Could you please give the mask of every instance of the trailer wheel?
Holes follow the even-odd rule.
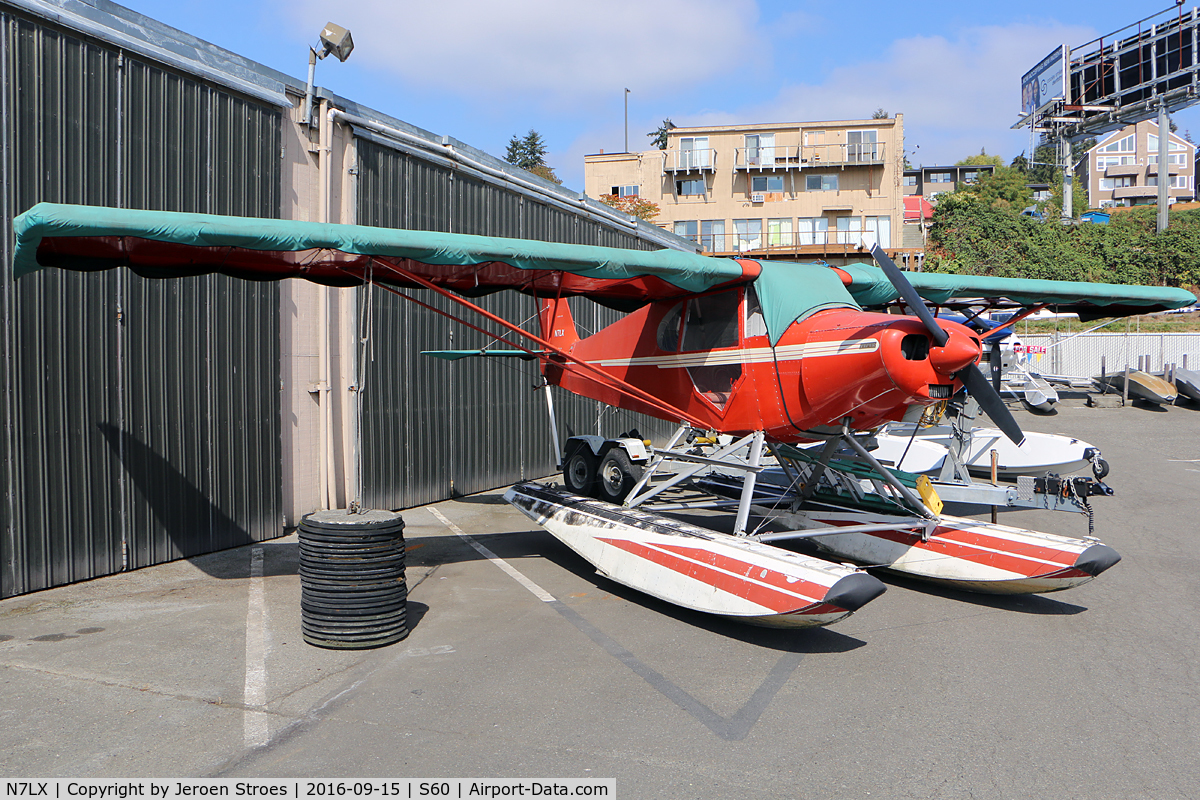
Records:
[[[593,493],[596,482],[598,459],[586,446],[578,449],[568,458],[563,472],[566,485],[573,492],[585,496],[589,496]]]
[[[641,477],[643,471],[641,465],[634,465],[625,451],[619,448],[614,448],[607,453],[600,463],[598,478],[598,498],[616,504],[622,503]]]

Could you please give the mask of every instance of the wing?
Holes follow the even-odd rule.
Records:
[[[433,283],[466,296],[480,296],[506,288],[542,296],[583,294],[600,302],[627,307],[753,280],[759,273],[758,264],[670,250],[644,251],[504,238],[294,221],[41,203],[15,219],[14,277],[48,266],[87,272],[124,266],[146,277],[171,277],[215,273],[251,280],[274,280],[296,277],[330,285],[357,285],[369,278],[395,285],[411,285],[389,267],[400,266]]]
[[[905,275],[923,299],[946,308],[963,307],[985,303],[1025,306],[1043,304],[1054,306],[1059,312],[1076,312],[1082,320],[1150,313],[1178,308],[1195,303],[1197,299],[1189,292],[1180,288],[1010,278],[906,271]],[[900,295],[880,268],[863,264],[854,264],[838,268],[851,295],[864,307],[877,307],[896,300]]]

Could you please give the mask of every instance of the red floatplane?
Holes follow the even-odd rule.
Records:
[[[711,258],[679,250],[649,252],[488,237],[277,220],[40,204],[15,220],[17,277],[43,267],[89,270],[125,267],[154,278],[218,272],[255,280],[297,277],[338,286],[373,283],[474,328],[499,327],[512,351],[437,352],[442,357],[515,355],[538,360],[546,382],[603,402],[681,424],[668,446],[653,449],[636,434],[616,439],[572,437],[561,451],[567,490],[529,482],[512,487],[505,497],[611,579],[677,605],[758,624],[798,627],[827,624],[850,614],[883,592],[884,584],[859,568],[767,544],[803,538],[838,561],[878,567],[967,589],[999,593],[1055,591],[1090,580],[1119,560],[1116,551],[1093,538],[1065,537],[941,515],[941,501],[927,479],[886,467],[871,455],[870,433],[886,422],[943,411],[964,386],[994,423],[1017,443],[1022,432],[980,369],[981,336],[966,325],[937,319],[925,304],[961,309],[1058,307],[1086,317],[1142,313],[1190,305],[1196,298],[1180,289],[900,272],[877,246],[871,251],[879,265],[844,266]],[[501,289],[530,294],[539,301],[540,334],[534,336],[467,299]],[[710,500],[691,500],[683,506],[736,508],[729,534],[672,519],[670,492],[685,486],[702,489]],[[580,338],[568,298],[582,295],[629,313],[605,330]],[[1103,492],[1100,482],[1077,478],[1030,489],[1056,501]],[[445,295],[479,321],[475,323],[435,308],[408,290],[418,288]],[[750,531],[751,512],[776,524]]]

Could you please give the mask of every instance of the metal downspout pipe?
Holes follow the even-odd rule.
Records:
[[[320,414],[320,480],[321,508],[326,509],[337,508],[337,499],[334,489],[336,477],[333,449],[333,419],[332,410],[329,308],[331,288],[323,285],[318,287],[318,382]],[[327,100],[322,100],[319,119],[318,150],[318,206],[321,223],[329,223],[329,192],[331,144],[331,124]]]

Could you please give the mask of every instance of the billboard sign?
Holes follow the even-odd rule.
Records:
[[[1022,77],[1021,87],[1022,93],[1022,112],[1026,114],[1035,113],[1056,99],[1065,99],[1067,95],[1067,74],[1066,66],[1069,62],[1069,48],[1064,44],[1053,51]]]

